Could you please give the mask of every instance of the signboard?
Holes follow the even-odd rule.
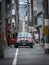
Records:
[[[0,3],[0,21],[1,19],[1,1]]]
[[[49,0],[48,1],[48,15],[49,13]]]
[[[1,1],[0,3],[0,41],[1,39]]]

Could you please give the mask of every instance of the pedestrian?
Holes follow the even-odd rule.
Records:
[[[17,32],[14,32],[15,37],[17,38],[18,34]]]
[[[39,41],[39,33],[36,31],[34,34],[34,39],[35,43],[38,43]]]
[[[44,36],[45,34],[43,32],[41,40],[43,44],[44,47]]]
[[[10,39],[10,35],[8,33],[7,38],[7,43],[8,47],[10,44],[9,43]]]

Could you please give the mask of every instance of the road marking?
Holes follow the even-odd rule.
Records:
[[[18,48],[17,48],[14,59],[12,65],[16,65],[17,64],[17,60],[18,52]]]

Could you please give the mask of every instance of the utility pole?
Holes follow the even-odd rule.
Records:
[[[18,33],[19,29],[19,0],[15,0],[16,4],[16,13],[15,11],[16,15],[16,30]]]
[[[12,34],[13,32],[12,21],[12,0],[10,0],[10,30]]]
[[[43,0],[43,4],[44,12],[43,16],[44,18],[44,45],[45,53],[49,53],[49,22],[48,9],[48,0]]]
[[[5,0],[1,0],[0,5],[1,5],[0,9],[1,7],[0,11],[1,17],[0,23],[1,21],[1,29],[0,33],[1,31],[0,38],[0,58],[4,58],[4,49],[3,49],[5,42],[5,37],[6,39],[5,32],[6,32],[5,29]]]
[[[27,0],[28,12],[27,16],[28,15],[27,27],[28,30],[28,26],[30,21],[30,11],[29,0]]]
[[[33,25],[33,0],[31,0],[31,21]]]
[[[5,10],[5,0],[2,0],[2,37],[3,43],[5,43],[6,33],[6,28],[5,30],[6,25],[5,27],[6,22],[5,19],[6,15]]]

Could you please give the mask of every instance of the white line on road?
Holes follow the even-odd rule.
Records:
[[[16,65],[17,64],[17,60],[18,52],[18,48],[17,48],[14,59],[12,65]]]

